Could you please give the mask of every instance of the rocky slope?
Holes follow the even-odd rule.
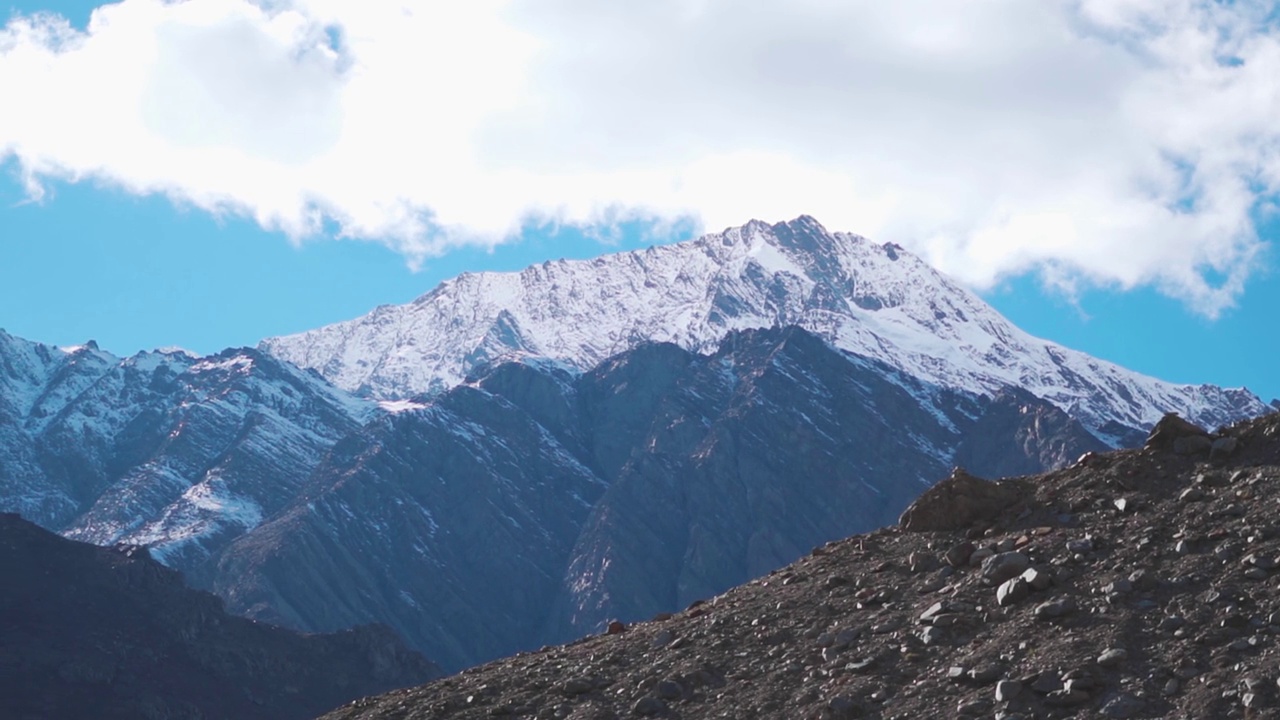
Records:
[[[63,539],[9,513],[0,516],[0,648],[0,716],[16,719],[146,718],[265,719],[307,718],[361,695],[418,683],[439,675],[438,669],[408,649],[387,630],[368,626],[336,635],[307,636],[229,616],[213,596],[185,588],[178,574],[149,559],[145,549],[133,547],[104,548]]]
[[[1262,413],[1267,407],[1249,391],[1162,382],[1025,334],[979,299],[898,246],[877,244],[855,235],[829,232],[811,217],[773,225],[756,221],[684,243],[578,261],[545,262],[518,273],[465,273],[405,306],[382,306],[364,317],[296,335],[264,340],[261,349],[300,366],[314,368],[338,386],[376,399],[400,398],[447,389],[461,382],[478,365],[504,358],[530,356],[554,360],[584,372],[611,356],[645,342],[669,342],[695,352],[711,352],[734,330],[799,325],[836,348],[885,363],[931,385],[989,395],[1009,387],[1021,388],[1062,408],[1111,445],[1118,446],[1132,431],[1145,432],[1164,412],[1175,411],[1210,428]]]
[[[691,603],[687,609],[562,646],[519,655],[426,685],[352,703],[325,716],[326,720],[407,720],[481,717],[606,719],[624,717],[913,718],[936,717],[1063,718],[1280,718],[1276,671],[1280,650],[1280,533],[1273,504],[1280,491],[1280,416],[1272,415],[1209,434],[1174,417],[1161,422],[1143,449],[1088,455],[1066,470],[994,484],[958,472],[920,497],[896,526],[818,547],[802,560],[728,592]]]
[[[800,328],[736,332],[712,355],[696,355],[673,345],[649,345],[621,354],[582,376],[535,364],[503,364],[421,406],[386,418],[342,442],[316,471],[305,494],[274,518],[233,542],[219,560],[215,588],[235,612],[296,627],[325,631],[372,619],[389,624],[441,665],[457,668],[600,629],[612,618],[640,619],[724,590],[800,557],[806,548],[890,522],[960,455],[985,472],[1038,470],[1105,447],[1063,412],[1027,393],[1005,393],[994,399],[931,387],[872,360],[839,353]]]

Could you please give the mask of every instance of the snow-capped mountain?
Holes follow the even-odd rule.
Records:
[[[463,274],[407,305],[380,307],[364,317],[292,336],[266,339],[260,349],[300,366],[316,370],[342,388],[376,399],[404,398],[457,386],[476,366],[503,358],[534,356],[558,361],[582,371],[643,342],[670,342],[695,352],[710,352],[732,330],[799,325],[836,348],[885,362],[928,383],[979,394],[1020,387],[1063,408],[1112,445],[1172,410],[1211,428],[1266,411],[1266,405],[1248,391],[1162,382],[1031,336],[1011,324],[990,306],[897,245],[875,243],[853,234],[829,232],[810,216],[773,225],[758,221],[683,243],[577,261],[544,262],[517,273]]]
[[[230,540],[261,522],[290,500],[326,451],[337,441],[380,412],[373,403],[350,396],[315,375],[252,349],[230,350],[202,359],[183,352],[150,352],[120,359],[91,345],[63,349],[19,339],[0,332],[0,510],[14,512],[70,538],[102,544],[123,543],[146,545],[165,563],[197,575],[196,566]]]
[[[926,487],[959,463],[980,476],[1016,475],[1060,467],[1085,452],[1123,444],[1171,410],[1207,426],[1225,424],[1269,410],[1249,391],[1164,383],[1029,336],[902,248],[828,231],[804,217],[773,226],[758,222],[676,245],[576,262],[543,263],[516,274],[463,274],[407,306],[382,308],[361,319],[206,357],[175,350],[118,358],[95,347],[57,348],[0,334],[0,506],[76,540],[147,545],[155,558],[220,596],[233,612],[314,632],[382,621],[443,666],[453,669],[591,630],[610,618],[639,619],[706,597],[789,562],[818,544],[889,523]]]

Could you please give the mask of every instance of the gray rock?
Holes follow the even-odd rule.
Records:
[[[1030,594],[1031,588],[1030,584],[1020,576],[1006,581],[1000,585],[997,591],[997,604],[1003,607],[1012,605],[1024,599]]]
[[[982,577],[994,583],[1000,583],[1018,576],[1030,566],[1030,559],[1024,554],[1020,552],[1004,552],[992,556],[983,561],[982,568]]]
[[[1004,671],[1000,666],[992,664],[987,664],[971,669],[968,673],[969,679],[975,683],[982,685],[990,684],[1000,679]]]
[[[964,567],[968,565],[970,557],[976,549],[973,543],[966,541],[954,545],[945,553],[945,560],[951,567],[955,568]]]
[[[1033,613],[1037,619],[1054,619],[1062,617],[1072,613],[1078,608],[1074,600],[1070,598],[1063,598],[1056,600],[1048,601],[1037,605]]]
[[[645,716],[649,716],[658,715],[666,711],[667,705],[664,701],[653,695],[646,695],[637,700],[632,709],[637,714]]]
[[[1121,648],[1112,648],[1103,652],[1097,659],[1097,663],[1104,668],[1112,668],[1123,664],[1128,658],[1128,650]]]
[[[669,629],[664,629],[657,633],[651,642],[652,647],[657,648],[664,647],[672,643],[675,639],[675,633]]]
[[[923,629],[918,636],[924,645],[933,645],[941,642],[944,637],[944,632],[941,628],[934,626],[930,626]]]
[[[1274,556],[1252,553],[1245,556],[1242,560],[1243,563],[1265,570],[1274,570],[1277,566],[1277,562]]]
[[[1040,591],[1048,589],[1053,583],[1053,576],[1047,572],[1038,568],[1032,567],[1023,572],[1020,577],[1028,583],[1033,590]]]
[[[646,696],[640,698],[631,709],[637,715],[661,715],[667,711],[667,703],[647,693]]]
[[[1061,678],[1055,673],[1048,672],[1040,674],[1032,684],[1031,689],[1036,692],[1042,694],[1047,694],[1063,689],[1063,684]]]
[[[584,694],[590,692],[594,689],[595,685],[593,681],[587,678],[581,677],[575,677],[567,680],[561,685],[560,690],[562,694],[571,696]]]
[[[987,547],[982,547],[974,550],[969,559],[969,566],[974,567],[981,566],[986,560],[996,554],[995,550]]]
[[[1002,680],[997,683],[995,691],[995,697],[997,702],[1009,702],[1018,696],[1024,688],[1020,682],[1008,680]]]
[[[677,699],[683,696],[684,692],[681,685],[671,680],[662,680],[655,686],[654,691],[657,696],[665,700],[672,700]]]
[[[1143,700],[1129,693],[1121,693],[1105,701],[1101,709],[1103,715],[1110,718],[1116,718],[1122,720],[1136,716],[1143,711],[1145,704]]]
[[[1202,501],[1205,497],[1205,494],[1203,490],[1197,487],[1191,487],[1182,491],[1179,495],[1179,501],[1186,503]]]
[[[1091,538],[1081,538],[1068,540],[1066,544],[1067,550],[1074,554],[1081,554],[1091,552],[1094,548],[1093,543]]]
[[[1056,706],[1067,707],[1083,704],[1090,699],[1089,693],[1079,690],[1067,690],[1066,688],[1049,693],[1046,697],[1046,703]]]

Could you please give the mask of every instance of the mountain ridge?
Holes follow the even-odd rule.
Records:
[[[1246,390],[1159,381],[1032,336],[1015,327],[974,294],[962,288],[898,245],[878,244],[849,233],[830,233],[811,217],[771,225],[758,220],[685,242],[581,260],[544,262],[513,273],[467,273],[443,283],[407,305],[381,307],[363,317],[290,336],[264,339],[258,347],[298,365],[315,369],[338,386],[377,399],[397,399],[441,391],[463,381],[473,366],[494,360],[532,355],[560,361],[582,372],[621,350],[649,341],[672,342],[693,352],[708,352],[731,330],[797,324],[841,349],[882,360],[935,384],[978,392],[993,392],[1007,386],[1023,387],[1069,412],[1114,447],[1124,435],[1145,431],[1166,412],[1175,411],[1211,428],[1266,411],[1266,404]]]

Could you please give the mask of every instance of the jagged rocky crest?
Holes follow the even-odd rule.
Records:
[[[571,644],[522,654],[417,688],[355,702],[324,717],[328,720],[544,718],[875,718],[903,720],[938,717],[1268,718],[1280,715],[1276,670],[1280,624],[1280,532],[1272,503],[1280,493],[1280,414],[1210,433],[1174,417],[1163,420],[1143,449],[1085,455],[1072,468],[992,484],[960,471],[924,494],[903,516],[901,524],[815,548],[804,559],[721,595],[700,599],[681,612],[611,629]]]
[[[312,367],[339,386],[377,399],[402,398],[446,389],[460,383],[477,365],[517,357],[539,356],[585,372],[610,356],[646,342],[669,342],[695,352],[711,352],[734,330],[800,325],[834,347],[883,362],[932,385],[984,395],[1017,386],[1060,407],[1113,447],[1137,431],[1139,435],[1170,410],[1211,428],[1265,412],[1268,407],[1249,391],[1161,382],[1025,334],[980,300],[899,246],[877,244],[856,235],[829,232],[810,216],[791,221],[772,225],[757,221],[682,243],[578,261],[545,262],[517,273],[468,273],[447,282],[408,305],[381,307],[364,317],[296,335],[265,340],[260,348],[303,367]]]
[[[0,514],[0,670],[0,717],[51,720],[167,718],[305,719],[362,695],[422,682],[440,675],[439,669],[410,650],[386,628],[364,627],[333,635],[304,635],[227,615],[215,596],[187,589],[178,574],[151,560],[145,549],[134,546],[105,548],[63,539],[12,514]]]

